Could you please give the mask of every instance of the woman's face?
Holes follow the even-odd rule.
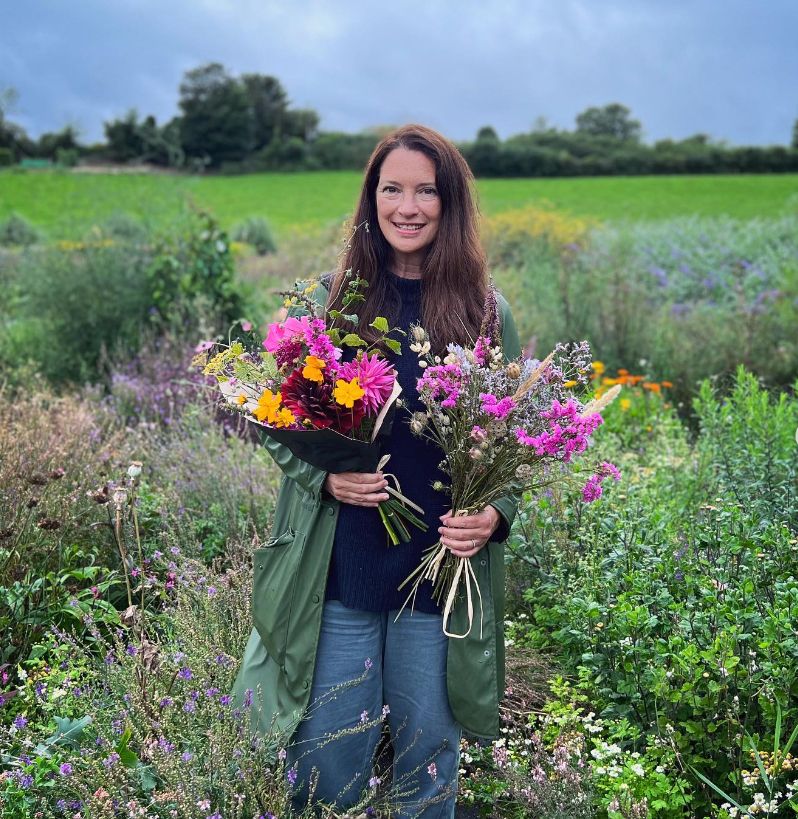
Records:
[[[441,212],[441,204],[436,185],[436,175],[435,166],[431,159],[421,152],[397,147],[388,154],[382,164],[376,191],[376,202],[379,226],[385,238],[393,249],[396,261],[420,265],[438,230]]]

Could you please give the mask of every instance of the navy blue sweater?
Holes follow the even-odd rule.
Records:
[[[422,372],[416,354],[409,350],[411,338],[402,338],[403,355],[388,355],[396,369],[402,392],[403,408],[397,408],[391,432],[382,449],[392,456],[384,471],[395,474],[405,495],[425,510],[424,518],[429,527],[425,533],[408,525],[412,538],[410,542],[391,545],[376,509],[341,503],[327,584],[326,599],[339,601],[347,607],[364,611],[383,612],[401,608],[408,593],[408,586],[400,592],[397,587],[419,564],[424,550],[438,541],[440,518],[450,507],[449,495],[432,489],[433,481],[441,480],[448,484],[447,476],[437,468],[444,455],[438,446],[413,434],[409,428],[410,413],[424,408],[418,398],[416,383]],[[399,298],[398,315],[391,316],[392,324],[406,331],[421,319],[421,281],[403,278],[388,273]],[[420,587],[414,607],[421,612],[436,613],[441,609],[431,596],[431,584],[426,580]]]

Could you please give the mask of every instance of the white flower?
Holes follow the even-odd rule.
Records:
[[[645,771],[641,763],[636,763],[630,767],[631,769],[637,776],[642,777],[645,775]]]

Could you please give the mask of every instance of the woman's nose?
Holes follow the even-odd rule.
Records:
[[[402,214],[413,214],[418,212],[418,207],[414,193],[407,193],[403,195],[397,211]]]

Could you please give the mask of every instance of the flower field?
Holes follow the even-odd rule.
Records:
[[[587,505],[579,488],[559,485],[525,496],[506,551],[508,677],[501,738],[493,743],[466,739],[461,750],[459,815],[503,819],[792,816],[798,764],[798,440],[798,219],[792,209],[618,222],[605,212],[515,201],[509,187],[487,209],[483,235],[497,284],[512,306],[528,354],[542,354],[562,340],[589,340],[596,359],[588,375],[597,395],[622,384],[590,451],[591,460],[617,463],[623,480],[605,482],[603,495]],[[131,214],[107,219],[88,212],[29,243],[8,242],[0,248],[0,789],[2,817],[140,817],[208,819],[287,817],[291,776],[278,738],[250,736],[248,711],[256,694],[236,704],[229,693],[250,627],[251,553],[267,540],[280,472],[234,417],[218,414],[207,379],[190,365],[198,339],[212,338],[242,318],[265,328],[281,302],[274,292],[300,276],[333,268],[339,247],[337,226],[293,233],[277,220],[277,252],[261,256],[251,246],[228,239],[232,206],[221,218],[195,209],[149,223]],[[392,796],[389,775],[379,768],[353,817],[388,815]],[[41,232],[47,218],[14,205]]]

